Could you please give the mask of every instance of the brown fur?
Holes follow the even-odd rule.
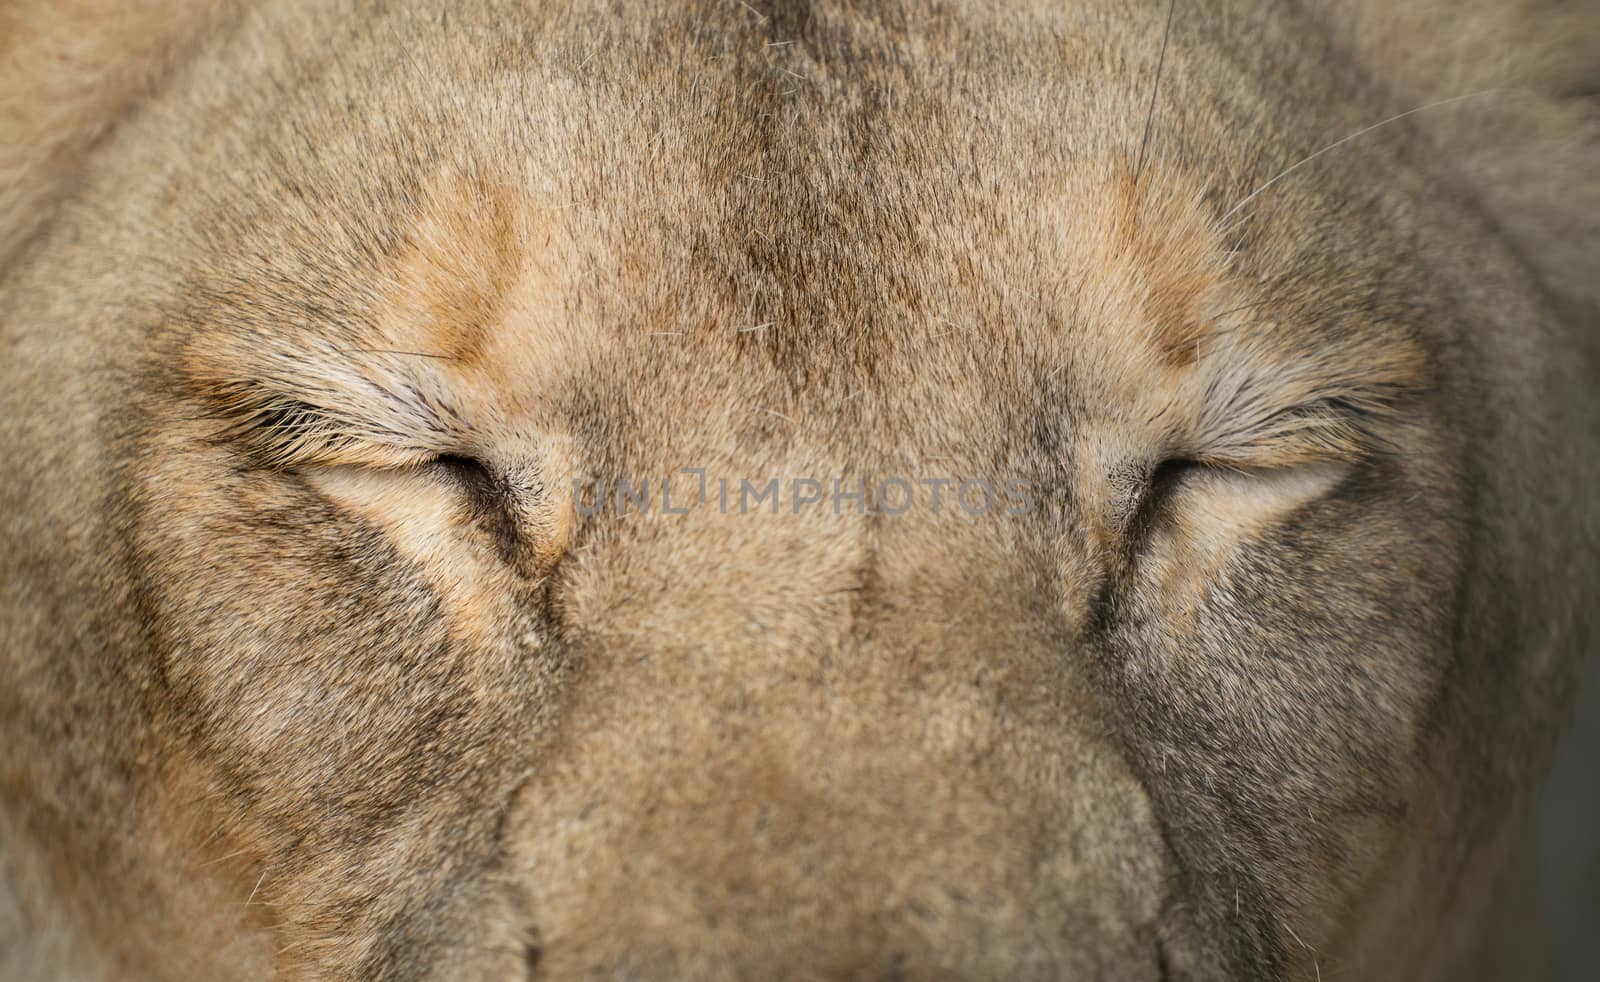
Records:
[[[1457,979],[1499,963],[1479,951],[1497,898],[1518,895],[1506,868],[1591,633],[1598,546],[1594,219],[1593,55],[1600,16],[1530,10],[1501,38],[1499,12],[1345,1],[1178,5],[1083,3],[347,3],[109,7],[11,2],[0,96],[0,326],[4,340],[0,695],[0,978],[674,978]],[[716,480],[926,478],[1025,480],[1033,507],[969,515],[919,488],[904,515],[781,500],[744,513],[716,508]],[[597,480],[651,481],[652,509],[584,508]],[[1396,120],[1304,161],[1387,116],[1456,94],[1458,80],[1509,90]],[[680,515],[661,509],[659,480],[691,490],[704,467],[713,499]],[[93,56],[57,59],[64,37]]]

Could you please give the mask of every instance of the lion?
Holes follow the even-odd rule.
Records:
[[[774,0],[280,0],[10,0],[0,7],[0,448],[0,638],[0,977],[7,979],[693,979],[1434,980],[1530,978],[1538,953],[1519,842],[1594,635],[1600,556],[1598,9],[1582,2]]]

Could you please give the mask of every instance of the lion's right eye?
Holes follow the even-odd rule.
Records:
[[[530,480],[526,472],[504,471],[482,458],[464,453],[444,453],[433,458],[426,467],[443,476],[465,507],[472,521],[495,541],[508,560],[530,549],[536,552],[551,547],[553,528],[548,497],[537,479]]]
[[[434,458],[431,464],[457,483],[475,500],[492,500],[504,494],[505,482],[497,477],[486,463],[472,456],[461,454],[443,454]]]

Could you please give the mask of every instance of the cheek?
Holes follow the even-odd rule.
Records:
[[[407,698],[388,698],[379,679],[403,679],[416,688],[430,682],[448,699],[461,672],[440,655],[453,647],[433,589],[405,563],[382,532],[352,520],[304,489],[246,474],[191,487],[192,493],[155,500],[152,506],[164,513],[141,523],[140,564],[171,692],[167,694],[215,742],[264,775],[286,769],[316,784],[359,766],[364,751],[380,752],[376,720],[398,721]]]
[[[1144,697],[1195,723],[1235,732],[1241,742],[1333,772],[1365,767],[1357,758],[1369,754],[1383,773],[1394,749],[1407,747],[1443,673],[1448,656],[1455,563],[1438,549],[1438,536],[1425,520],[1404,514],[1380,498],[1350,490],[1343,469],[1298,470],[1266,478],[1222,475],[1188,487],[1174,504],[1174,518],[1154,535],[1136,585],[1129,592],[1121,665],[1138,680]]]
[[[421,579],[438,600],[453,637],[476,649],[508,645],[536,646],[540,639],[531,613],[537,606],[529,578],[505,562],[501,551],[473,518],[460,490],[444,480],[414,472],[355,467],[329,467],[308,474],[308,480],[336,508],[382,533],[411,574]]]
[[[1133,751],[1160,806],[1200,832],[1191,845],[1202,861],[1249,872],[1293,911],[1294,928],[1313,948],[1330,942],[1340,911],[1365,889],[1409,815],[1425,812],[1427,773],[1417,753],[1429,707],[1445,677],[1454,564],[1437,549],[1429,528],[1375,502],[1326,497],[1307,480],[1276,486],[1270,498],[1221,497],[1215,488],[1197,489],[1183,507],[1181,521],[1213,523],[1186,536],[1177,521],[1151,549],[1157,558],[1129,604],[1130,614],[1115,638],[1113,668],[1142,739]],[[1258,519],[1275,507],[1289,507],[1268,524]]]
[[[448,499],[451,488],[420,482],[368,480],[353,469],[310,480],[236,469],[204,452],[170,449],[146,455],[128,496],[147,510],[131,523],[135,559],[128,573],[146,608],[151,640],[173,710],[248,774],[289,787],[326,788],[363,784],[377,762],[397,758],[428,762],[441,718],[465,719],[485,706],[512,702],[535,686],[542,661],[529,652],[538,606],[518,602],[528,584],[507,584],[491,545],[469,528],[459,535],[463,508]]]
[[[421,495],[404,504],[381,492],[365,507],[393,506],[387,523],[359,519],[334,500],[334,493],[259,474],[234,474],[174,455],[153,462],[138,496],[151,512],[136,519],[136,578],[163,666],[162,685],[145,695],[174,726],[172,746],[199,759],[201,793],[177,806],[186,824],[205,829],[221,855],[237,856],[245,872],[226,885],[235,905],[247,896],[270,912],[286,952],[393,929],[414,905],[427,911],[427,929],[435,929],[463,894],[461,869],[486,861],[496,814],[556,698],[550,663],[519,648],[476,649],[456,635],[447,594],[429,578],[449,572],[434,502]],[[416,548],[434,557],[424,563],[406,552]]]
[[[1140,560],[1144,594],[1160,598],[1168,616],[1191,620],[1197,617],[1209,591],[1241,553],[1277,527],[1294,512],[1327,494],[1349,474],[1348,464],[1323,463],[1247,473],[1202,469],[1191,473],[1171,497],[1165,518],[1152,529]]]

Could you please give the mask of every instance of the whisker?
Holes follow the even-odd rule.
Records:
[[[368,354],[380,354],[397,355],[451,361],[457,360],[452,356],[443,354],[397,349],[367,348],[353,348],[353,352]]]
[[[1218,321],[1222,318],[1249,309],[1259,307],[1271,302],[1271,299],[1262,299],[1230,308],[1212,316],[1208,319],[1213,322]]]
[[[1223,223],[1256,197],[1299,169],[1348,142],[1389,124],[1421,112],[1480,96],[1497,93],[1499,89],[1487,89],[1436,101],[1399,113],[1348,135],[1303,158],[1264,183],[1248,194],[1219,219],[1219,224]]]
[[[1170,0],[1168,14],[1154,82],[1149,103],[1146,122],[1134,173],[1134,183],[1137,187],[1140,178],[1153,124],[1153,116],[1164,68],[1164,64],[1175,13],[1176,0]]]

